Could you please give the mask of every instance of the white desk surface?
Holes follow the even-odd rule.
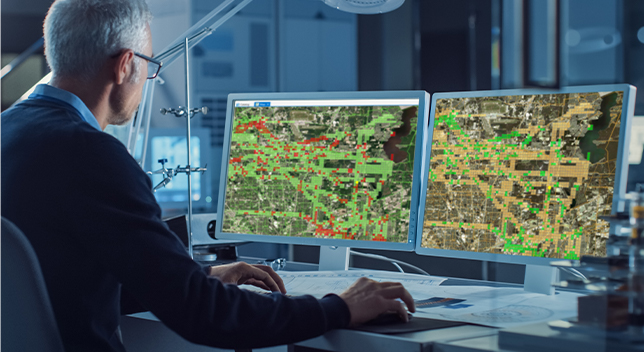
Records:
[[[408,351],[429,352],[434,350],[448,352],[493,351],[503,351],[498,349],[497,336],[499,329],[488,327],[472,325],[465,325],[449,328],[392,335],[379,334],[353,330],[340,329],[331,331],[319,337],[295,344],[288,351],[297,351],[299,347],[311,348],[329,351],[366,351],[373,352]],[[447,286],[460,285],[481,285],[503,287],[520,287],[520,285],[492,282],[482,282],[477,280],[457,279],[450,279],[442,284]],[[163,325],[150,312],[131,315],[129,318],[137,318]],[[311,270],[311,266],[306,266],[305,270]],[[133,336],[131,331],[128,336]]]
[[[496,330],[493,334],[481,337],[465,338],[458,338],[454,340],[447,339],[435,342],[433,352],[490,352],[494,351],[505,352],[508,350],[501,350],[498,346],[498,335]]]

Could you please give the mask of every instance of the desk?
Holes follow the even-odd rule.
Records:
[[[121,322],[121,331],[125,348],[129,352],[228,352],[232,351],[194,344],[186,340],[160,322],[153,314],[148,312],[144,313],[139,313],[128,316],[122,317]],[[287,352],[287,346],[277,346],[272,348],[253,349],[253,352]]]
[[[461,339],[484,336],[493,335],[498,329],[471,325],[465,325],[449,328],[419,332],[391,335],[377,334],[351,330],[341,329],[330,331],[322,336],[294,344],[289,350],[289,352],[299,352],[312,351],[309,349],[329,351],[360,351],[379,352],[408,351],[427,352],[432,351],[432,347],[435,342],[447,339]]]
[[[329,332],[319,337],[311,339],[288,346],[288,352],[303,352],[316,350],[333,351],[367,351],[371,352],[408,351],[432,351],[435,344],[448,345],[453,342],[484,338],[496,335],[498,329],[472,325],[465,325],[443,329],[392,335],[377,334],[354,330],[340,329]],[[123,318],[122,329],[125,346],[131,352],[164,351],[220,351],[222,350],[191,344],[161,324],[151,313],[142,313]],[[520,287],[520,285],[462,279],[448,279],[442,286],[449,286],[462,285],[477,286]],[[287,268],[294,270],[315,270],[311,265],[302,265],[288,262]],[[287,351],[287,346],[279,346],[271,349],[257,349],[253,351],[268,352],[283,352]],[[250,263],[257,262],[254,258],[243,258]]]
[[[444,329],[392,335],[377,334],[353,330],[340,329],[331,331],[319,337],[307,340],[288,347],[288,352],[302,352],[314,350],[335,351],[358,351],[381,352],[404,351],[431,352],[433,344],[437,341],[450,340],[457,340],[475,337],[494,335],[498,329],[471,325],[464,325]],[[158,352],[169,351],[212,352],[225,350],[198,345],[188,342],[161,323],[150,313],[140,313],[122,318],[121,325],[123,339],[126,349],[130,352]],[[254,352],[286,352],[287,346],[278,346],[273,348],[253,349]]]
[[[609,338],[604,330],[587,330],[583,332],[575,331],[563,331],[551,328],[547,323],[540,323],[499,330],[499,346],[511,350],[518,350],[528,352],[539,352],[543,351],[562,352],[574,351],[595,352],[615,351],[624,352],[640,352],[644,351],[644,344],[640,343],[635,344],[616,337]]]
[[[447,351],[459,352],[472,351],[502,351],[498,348],[497,335],[499,329],[472,325],[465,325],[449,328],[412,333],[389,335],[376,334],[347,330],[336,330],[319,337],[295,344],[290,348],[289,352],[338,351],[438,351],[439,346]],[[521,285],[463,279],[450,279],[441,284],[441,286],[483,286],[521,288]]]
[[[492,335],[478,337],[452,340],[448,339],[437,341],[434,345],[433,352],[507,352],[511,351],[498,349],[498,334],[496,330]]]
[[[468,338],[447,339],[434,343],[433,352],[509,352],[513,351],[532,352],[550,351],[555,352],[569,352],[573,351],[596,352],[618,351],[623,352],[644,352],[644,343],[631,343],[615,337],[609,338],[606,333],[598,330],[585,333],[573,332],[563,332],[552,328],[546,323],[538,323],[494,331],[492,335]]]

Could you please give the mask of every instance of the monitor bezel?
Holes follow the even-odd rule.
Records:
[[[608,84],[604,85],[595,85],[568,87],[560,89],[518,89],[437,93],[433,94],[430,112],[430,120],[434,121],[436,103],[438,99],[455,98],[486,97],[518,95],[553,94],[581,93],[586,92],[615,91],[624,91],[621,119],[620,140],[618,148],[616,169],[621,171],[615,179],[614,195],[612,205],[612,213],[616,212],[619,202],[619,198],[625,194],[628,172],[628,153],[624,150],[629,144],[630,135],[629,133],[631,120],[634,114],[636,88],[628,84]],[[430,164],[427,159],[424,163],[423,178],[417,228],[415,252],[420,255],[435,256],[496,262],[516,264],[547,265],[553,261],[560,261],[560,258],[551,258],[475,252],[429,248],[421,247],[422,240],[423,222],[427,189],[427,181]],[[428,159],[431,154],[433,127],[428,129],[428,138],[424,155]]]
[[[420,199],[421,178],[415,176],[412,181],[412,195],[408,239],[407,243],[377,242],[371,241],[279,236],[222,232],[226,186],[228,175],[228,163],[230,152],[230,143],[232,131],[232,122],[236,100],[344,100],[367,99],[419,99],[414,168],[414,175],[418,175],[422,172],[423,152],[426,140],[425,135],[428,126],[429,106],[430,94],[424,91],[397,91],[353,92],[260,93],[235,93],[228,96],[222,160],[215,237],[219,239],[229,239],[260,242],[323,246],[330,246],[408,251],[413,251],[416,241],[415,237],[417,220],[417,211]]]

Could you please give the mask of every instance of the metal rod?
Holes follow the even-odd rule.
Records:
[[[44,43],[44,37],[41,38],[28,47],[28,48],[0,70],[1,74],[1,78],[3,78],[17,67],[19,66],[30,57],[37,51],[43,47]]]
[[[192,245],[193,241],[192,236],[192,198],[191,175],[191,116],[190,85],[189,46],[189,38],[185,37],[185,62],[186,84],[186,104],[185,108],[186,112],[187,138],[187,164],[186,171],[188,179],[188,220],[187,224],[188,234],[188,251],[191,258],[194,258]]]
[[[145,109],[146,124],[144,132],[143,146],[147,146],[149,134],[151,119],[152,104],[153,100],[155,84],[156,82],[156,78],[149,81],[149,87],[146,87],[151,91],[148,93],[149,97]],[[147,148],[143,147],[140,162],[140,166],[144,169],[146,155],[147,153]],[[136,144],[133,149],[136,153]]]
[[[160,54],[154,57],[157,59],[164,62],[164,64],[161,68],[159,72],[160,73],[167,69],[169,63],[174,62],[174,58],[177,57],[184,52],[185,43],[181,43],[176,46],[167,50]],[[189,37],[187,37],[192,47],[198,43],[204,38],[212,33],[212,30],[207,27]]]

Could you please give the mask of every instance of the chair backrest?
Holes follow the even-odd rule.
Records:
[[[0,346],[2,351],[29,351],[60,352],[64,350],[47,292],[39,263],[35,253],[30,243],[23,233],[11,222],[2,217],[1,222],[1,319],[1,333]]]

